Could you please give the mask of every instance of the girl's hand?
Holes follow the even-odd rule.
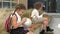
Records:
[[[23,24],[27,19],[28,18],[23,18],[22,20]]]

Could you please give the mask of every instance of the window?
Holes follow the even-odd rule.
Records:
[[[46,0],[46,8],[48,13],[56,13],[57,3],[56,5],[56,0]]]
[[[16,0],[11,0],[14,1],[18,1]]]
[[[0,8],[15,8],[16,4],[17,4],[17,0],[0,0]]]
[[[2,2],[0,2],[0,8],[2,8]]]
[[[10,8],[10,2],[3,2],[3,7],[6,8]]]
[[[39,2],[45,3],[43,2],[46,0],[28,0],[28,8],[31,9],[29,8],[34,8],[34,3]]]
[[[14,8],[16,4],[17,0],[2,0],[0,3],[0,7],[2,7],[2,3],[3,3],[3,8]],[[2,1],[3,1],[4,2],[2,2]]]

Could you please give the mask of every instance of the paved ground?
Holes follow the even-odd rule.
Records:
[[[54,34],[60,34],[60,18],[53,18],[52,22],[50,23],[50,27],[54,29]]]

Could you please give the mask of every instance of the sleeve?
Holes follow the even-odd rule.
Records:
[[[34,18],[35,18],[35,10],[33,10],[31,14],[31,17]]]

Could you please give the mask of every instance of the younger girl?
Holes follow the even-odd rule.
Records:
[[[26,20],[26,18],[22,18],[21,20],[21,17],[23,14],[26,8],[25,7],[23,4],[18,4],[16,7],[15,11],[12,17],[12,24],[13,28],[10,33],[11,34],[34,34],[32,32],[28,30],[24,30],[23,24]]]

